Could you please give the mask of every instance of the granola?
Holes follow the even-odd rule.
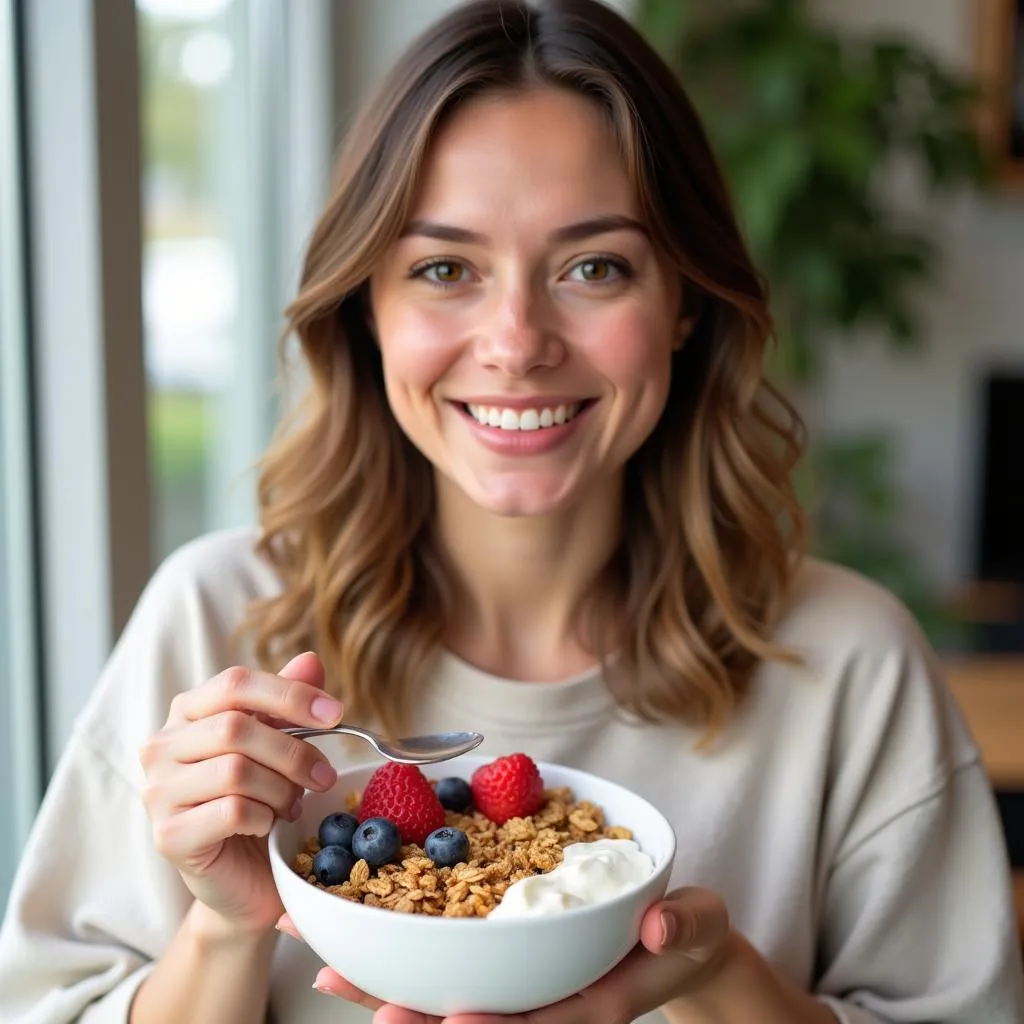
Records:
[[[403,845],[396,861],[373,869],[365,860],[357,860],[346,883],[324,887],[313,874],[313,860],[321,847],[314,836],[307,842],[305,850],[294,858],[293,869],[314,886],[346,900],[406,913],[451,917],[486,917],[500,902],[508,887],[521,879],[551,871],[561,862],[566,845],[603,839],[633,839],[628,828],[607,825],[603,810],[589,801],[577,801],[569,787],[545,789],[542,805],[531,817],[513,817],[499,826],[477,810],[467,813],[445,811],[446,825],[465,831],[470,843],[469,860],[451,867],[437,867],[418,844]],[[346,800],[349,812],[358,812],[361,794],[353,791]]]

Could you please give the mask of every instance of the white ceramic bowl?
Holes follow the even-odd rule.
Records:
[[[640,847],[654,859],[654,873],[644,884],[610,901],[544,918],[496,920],[447,918],[405,914],[355,903],[319,890],[292,871],[291,862],[326,815],[343,809],[346,793],[362,788],[380,761],[341,772],[337,785],[326,794],[306,793],[303,817],[296,823],[277,821],[270,835],[270,858],[282,902],[302,937],[326,964],[360,989],[386,1002],[438,1016],[469,1012],[524,1013],[575,994],[608,972],[637,944],[642,914],[665,894],[677,843],[671,825],[650,803],[626,789],[588,773],[552,764],[537,764],[547,787],[571,786],[577,799],[588,799],[604,809],[608,823],[630,827]],[[429,779],[454,775],[469,779],[474,769],[494,758],[469,755],[424,769]]]

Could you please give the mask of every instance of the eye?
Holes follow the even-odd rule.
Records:
[[[467,267],[460,261],[448,258],[440,258],[422,263],[413,268],[409,276],[413,278],[422,278],[436,285],[447,286],[463,283],[469,279],[469,272]]]
[[[606,257],[592,257],[579,262],[570,271],[568,276],[570,280],[588,283],[601,284],[609,283],[629,278],[631,274],[629,266],[622,261]]]

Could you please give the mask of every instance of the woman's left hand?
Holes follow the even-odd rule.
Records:
[[[329,968],[323,968],[316,977],[316,989],[375,1010],[374,1024],[563,1024],[625,1024],[698,988],[714,975],[727,954],[731,932],[727,909],[720,898],[707,890],[686,887],[668,894],[664,900],[649,909],[642,920],[639,945],[607,975],[575,996],[524,1015],[466,1014],[442,1018],[384,1004],[354,987]],[[287,916],[278,925],[282,931],[299,938]]]

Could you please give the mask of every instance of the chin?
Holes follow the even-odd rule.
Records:
[[[466,489],[466,494],[473,503],[492,514],[507,517],[541,517],[553,514],[569,506],[576,488],[567,485],[567,481],[561,480],[547,485],[540,482],[504,481],[492,486],[477,481],[475,486]]]

